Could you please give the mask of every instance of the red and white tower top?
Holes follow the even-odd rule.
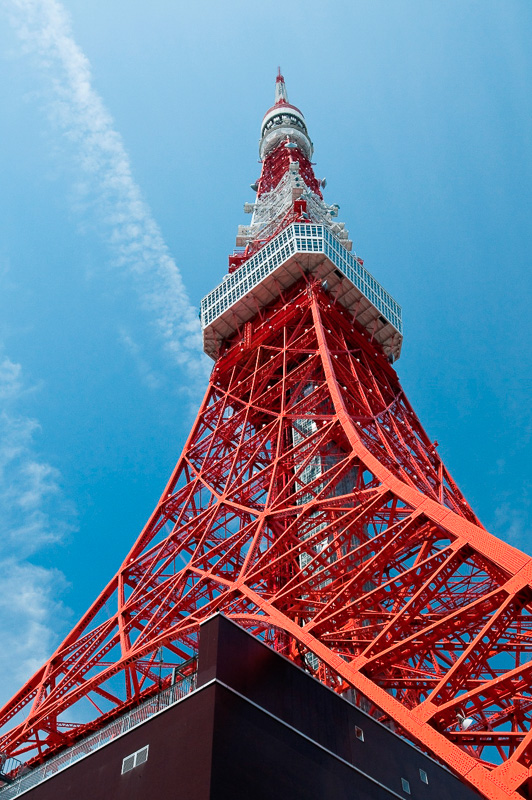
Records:
[[[279,142],[281,138],[272,136],[282,130],[286,136],[294,135],[299,141],[301,146],[308,158],[311,158],[313,150],[312,144],[309,138],[304,117],[299,109],[289,103],[285,81],[279,68],[276,80],[275,95],[275,103],[265,114],[262,122],[261,133],[260,154],[262,160]]]
[[[205,351],[214,358],[218,356],[224,343],[230,340],[242,325],[301,277],[302,270],[321,280],[336,300],[346,307],[373,338],[381,344],[391,362],[399,357],[402,340],[401,307],[364,267],[362,260],[352,253],[352,244],[344,223],[337,221],[339,205],[325,203],[322,192],[327,181],[316,178],[311,160],[313,148],[303,113],[289,102],[284,78],[279,70],[276,80],[275,103],[266,113],[262,121],[259,151],[262,167],[260,179],[251,187],[256,193],[255,202],[244,204],[244,212],[252,214],[250,225],[239,225],[236,241],[237,249],[229,258],[229,273],[220,285],[202,300],[201,313]]]
[[[262,174],[257,186],[259,197],[275,189],[292,164],[298,163],[300,174],[308,188],[321,198],[320,181],[315,177],[310,159],[313,153],[313,145],[308,134],[305,118],[299,109],[289,103],[285,81],[279,69],[276,81],[275,104],[266,113],[262,122],[259,150],[260,158],[263,163]]]

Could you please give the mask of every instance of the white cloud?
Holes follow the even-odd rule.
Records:
[[[58,470],[40,459],[35,451],[34,438],[40,429],[38,421],[17,413],[17,404],[29,390],[23,383],[21,366],[4,356],[0,358],[0,555],[20,558],[29,556],[46,544],[61,540],[72,526],[64,520],[72,514],[72,510],[64,500],[59,485],[60,476]]]
[[[17,410],[21,400],[33,388],[25,386],[21,366],[0,355],[0,642],[0,669],[2,676],[0,702],[7,699],[51,653],[64,626],[67,610],[57,599],[67,583],[60,571],[39,566],[29,560],[42,547],[61,540],[73,529],[74,511],[61,492],[59,471],[40,458],[35,446],[35,436],[41,428],[36,421],[20,414]]]
[[[53,93],[51,107],[56,123],[75,145],[84,179],[104,222],[119,265],[131,275],[144,307],[150,312],[161,337],[176,363],[186,367],[187,373],[203,383],[208,371],[207,361],[201,356],[201,335],[196,311],[189,301],[180,272],[169,252],[160,231],[132,176],[130,161],[119,133],[114,128],[113,120],[92,84],[90,63],[73,39],[68,15],[62,5],[54,0],[10,0],[11,18],[18,35],[27,50],[37,56],[41,65],[50,76]]]
[[[0,363],[0,401],[6,401],[17,398],[20,394],[22,390],[21,371],[21,366],[12,362],[8,357],[3,357]]]
[[[51,654],[57,643],[57,635],[64,626],[69,612],[57,599],[66,586],[65,578],[60,571],[37,566],[27,561],[20,561],[13,557],[0,559],[0,636],[3,644],[0,650],[0,673],[2,677],[0,692],[0,704],[14,694]]]

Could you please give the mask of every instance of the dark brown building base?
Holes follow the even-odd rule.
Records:
[[[201,627],[197,690],[169,708],[21,796],[30,800],[283,800],[388,800],[478,800],[478,795],[447,770],[232,623],[217,614]],[[123,759],[149,745],[146,761],[122,774]]]

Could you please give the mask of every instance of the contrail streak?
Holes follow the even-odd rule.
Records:
[[[132,175],[130,161],[121,137],[114,127],[113,121],[100,96],[93,88],[90,63],[73,38],[69,17],[61,4],[55,0],[7,0],[7,7],[14,27],[25,48],[38,57],[41,67],[50,75],[53,92],[52,109],[60,127],[75,143],[82,168],[98,198],[109,233],[109,242],[116,253],[119,264],[130,273],[144,306],[152,315],[166,348],[178,364],[185,367],[201,380],[207,373],[207,366],[201,355],[201,335],[196,311],[190,302],[179,270],[169,251]]]

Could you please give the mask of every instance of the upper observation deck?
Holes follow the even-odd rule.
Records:
[[[306,273],[324,282],[336,301],[342,304],[382,347],[386,355],[393,361],[399,358],[402,342],[402,327],[401,308],[364,267],[359,259],[352,255],[326,224],[292,223],[275,236],[231,274],[225,276],[223,281],[201,301],[200,316],[204,340],[204,351],[215,360],[218,356],[221,343],[233,336],[240,326],[254,317],[259,309],[270,304]]]

